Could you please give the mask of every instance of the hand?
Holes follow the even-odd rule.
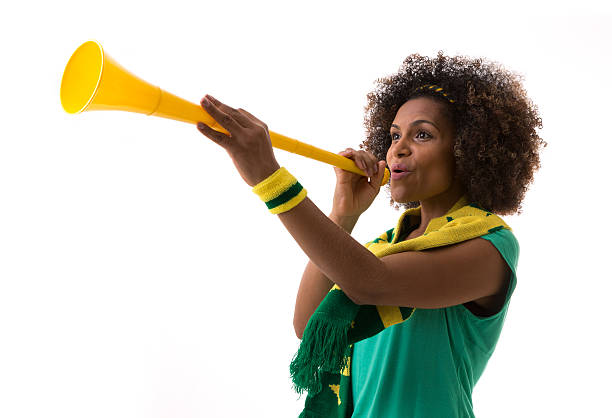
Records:
[[[386,165],[386,161],[377,161],[377,159],[370,151],[355,150],[350,147],[338,154],[353,160],[357,166],[368,174],[370,181],[368,181],[368,177],[353,173],[345,170],[338,167],[334,167],[337,179],[336,188],[334,194],[332,214],[336,216],[348,218],[351,217],[358,217],[367,210],[379,192]]]
[[[267,125],[245,110],[241,109],[235,109],[222,103],[211,96],[207,95],[201,101],[202,108],[220,125],[229,132],[230,136],[215,130],[202,122],[198,122],[198,130],[226,150],[241,176],[250,187],[254,186],[274,173],[280,166],[275,158]]]

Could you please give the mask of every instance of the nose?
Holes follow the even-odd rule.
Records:
[[[389,151],[393,157],[397,158],[401,158],[412,154],[410,147],[409,141],[405,141],[402,137],[400,140],[391,145]]]

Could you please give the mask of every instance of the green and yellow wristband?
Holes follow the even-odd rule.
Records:
[[[277,214],[285,212],[291,209],[300,203],[306,197],[307,192],[297,180],[294,176],[289,173],[283,166],[268,177],[253,187],[252,191],[260,197],[265,203],[271,214]]]

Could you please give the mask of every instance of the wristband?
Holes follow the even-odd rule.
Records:
[[[300,203],[306,197],[307,192],[297,180],[294,176],[289,173],[283,166],[268,177],[253,187],[252,191],[260,197],[265,203],[271,214],[277,214],[285,212],[291,209]]]

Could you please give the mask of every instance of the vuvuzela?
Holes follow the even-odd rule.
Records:
[[[145,81],[129,72],[106,53],[98,42],[92,40],[84,43],[75,50],[66,66],[63,74],[60,91],[60,100],[65,111],[72,114],[95,110],[118,110],[139,113],[167,118],[194,124],[200,121],[223,133],[230,134],[222,127],[200,106],[183,99]],[[274,132],[269,131],[272,146],[296,154],[323,162],[363,176],[368,175],[356,166],[353,160]],[[387,184],[390,176],[390,171],[386,168],[381,185]]]

